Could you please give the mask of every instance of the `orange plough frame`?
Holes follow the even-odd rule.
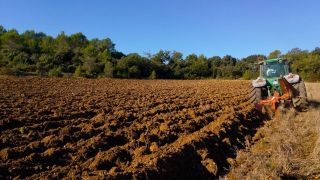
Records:
[[[275,89],[273,96],[270,96],[256,104],[256,109],[259,109],[257,110],[262,111],[262,108],[265,106],[271,106],[271,108],[274,112],[277,109],[278,105],[282,100],[285,101],[291,101],[294,96],[296,95],[296,91],[292,85],[284,78],[280,78],[278,81],[280,85],[281,90],[283,94],[281,97],[279,93]]]

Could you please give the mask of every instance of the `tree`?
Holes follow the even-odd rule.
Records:
[[[183,61],[183,54],[180,52],[175,51],[172,53],[172,57],[169,59],[172,60],[173,63],[178,63],[182,61]]]
[[[246,80],[250,80],[251,78],[250,71],[248,70],[246,70],[243,75],[242,78]]]
[[[191,54],[187,56],[186,59],[187,63],[192,64],[190,63],[194,62],[198,60],[198,58],[196,54]]]
[[[229,55],[227,55],[223,57],[222,60],[221,59],[223,65],[226,66],[235,66],[235,65],[237,61],[235,60],[237,59]]]
[[[169,75],[173,78],[175,78],[179,79],[183,77],[183,74],[182,69],[184,64],[183,55],[182,53],[175,51],[171,53],[171,57],[169,62],[168,65],[169,69],[168,70],[171,74]]]
[[[299,54],[303,52],[300,48],[293,48],[286,54],[288,55]]]
[[[36,63],[36,70],[37,68],[36,73],[40,76],[46,76],[48,72],[47,67],[48,66],[44,63],[39,61],[39,62]]]
[[[70,47],[73,49],[78,48],[83,48],[87,46],[89,42],[86,37],[87,36],[83,35],[80,31],[79,33],[72,34],[69,38]]]
[[[318,47],[316,47],[311,53],[313,54],[320,55],[320,48]]]
[[[128,70],[128,77],[131,78],[140,78],[141,71],[140,70],[138,66],[134,65],[135,66],[131,66]]]
[[[241,77],[246,72],[244,71],[249,71],[250,73],[250,78],[258,77],[259,75],[259,66],[257,63],[267,58],[263,55],[251,55],[242,59],[236,63],[234,75]]]
[[[218,68],[216,66],[212,66],[211,70],[212,68],[212,78],[217,78],[218,74]]]
[[[171,60],[170,52],[169,51],[165,51],[161,50],[152,57],[151,56],[151,61],[157,64],[166,64],[170,62]]]
[[[210,58],[209,57],[208,61],[211,62],[211,66],[214,67],[212,66],[219,67],[222,63],[222,59],[218,56],[214,56]]]
[[[16,30],[12,29],[14,30],[10,30],[2,34],[0,38],[1,44],[1,48],[7,52],[8,53],[14,53],[22,51],[24,49],[23,42],[22,38],[21,37]]]
[[[55,49],[58,51],[69,51],[71,48],[69,41],[69,37],[65,35],[66,34],[62,31],[54,40]]]
[[[104,63],[111,62],[113,58],[112,57],[111,53],[107,50],[103,50],[105,51],[99,53],[97,57],[97,58],[99,62]]]
[[[279,50],[275,50],[273,51],[268,55],[268,59],[272,59],[279,58],[281,54],[281,51]]]
[[[200,55],[199,57],[194,54],[192,54],[188,56],[187,55],[186,60],[187,66],[185,67],[184,76],[186,78],[190,79],[197,78],[208,77],[212,74],[210,68],[209,70],[210,64],[210,63],[204,55]]]
[[[86,78],[87,77],[94,78],[96,77],[103,72],[104,68],[104,65],[100,63],[95,62],[95,59],[92,57],[87,57],[87,60],[86,58],[84,65],[83,63],[82,69],[84,70]]]
[[[191,70],[192,74],[193,74],[197,77],[206,77],[210,76],[209,66],[207,60],[207,59],[204,55],[200,55],[195,62],[194,60],[191,66]]]
[[[6,30],[1,24],[0,27],[0,36],[6,32]]]
[[[62,71],[72,73],[69,68],[72,64],[73,57],[74,55],[72,51],[72,48],[70,44],[70,38],[63,32],[62,32],[54,39],[53,44],[53,52],[50,54],[53,54],[53,62],[54,66],[60,66],[62,69]],[[74,70],[74,68],[71,68],[71,70]]]
[[[25,70],[25,67],[26,69],[28,65],[31,65],[28,63],[29,59],[29,55],[26,53],[23,52],[19,53],[15,56],[14,56],[12,61],[9,64],[13,67],[15,67],[21,70]]]
[[[74,74],[74,76],[82,76],[92,78],[102,76],[120,78],[160,78],[167,79],[171,78],[178,79],[186,78],[190,79],[205,78],[219,78],[236,79],[241,78],[248,79],[257,77],[259,72],[257,62],[267,59],[266,55],[251,55],[240,60],[228,55],[223,57],[215,56],[208,58],[203,55],[190,54],[184,58],[182,53],[175,51],[160,50],[156,53],[143,56],[136,53],[132,53],[127,55],[115,49],[115,45],[109,38],[88,40],[85,35],[80,32],[69,36],[62,32],[56,37],[47,36],[45,33],[28,30],[20,34],[16,29],[7,30],[0,24],[0,73],[13,75],[36,74],[43,76],[61,76],[65,74]],[[314,81],[320,80],[320,48],[317,47],[311,51],[294,48],[283,54],[277,49],[269,54],[268,58],[274,58],[283,57],[288,59],[292,65],[292,72],[297,73],[305,80]]]
[[[41,41],[39,45],[42,53],[49,54],[51,54],[53,51],[55,47],[54,46],[54,38],[50,37],[52,36],[47,36],[45,37],[41,40]]]
[[[95,47],[96,47],[96,48],[99,52],[103,52],[103,51],[107,50],[111,53],[116,52],[115,48],[115,44],[110,40],[112,39],[106,38],[101,40],[97,39],[92,39],[90,42],[91,45]]]
[[[147,78],[149,76],[151,69],[151,65],[149,60],[143,57],[136,53],[131,53],[133,54],[129,54],[125,57],[124,57],[117,61],[115,70],[116,72],[116,76],[122,78],[129,78],[130,76],[135,78],[139,78],[143,77]],[[134,66],[137,66],[130,70],[131,72],[130,71],[129,73],[129,69]],[[138,72],[134,72],[132,71],[138,70]],[[139,77],[137,77],[137,74],[139,74]]]
[[[121,52],[115,51],[117,52],[111,52],[111,55],[113,59],[122,59],[120,58],[125,57],[125,54]]]
[[[104,75],[107,77],[114,77],[114,73],[113,75],[114,71],[114,68],[112,62],[106,62],[104,68]]]
[[[53,68],[54,66],[54,56],[50,54],[44,53],[39,57],[38,63],[40,63],[44,65],[40,66],[44,68],[44,70],[48,71],[48,70]]]

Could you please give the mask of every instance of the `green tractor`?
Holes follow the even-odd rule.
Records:
[[[268,106],[275,111],[280,104],[291,105],[299,110],[306,110],[307,106],[307,95],[306,88],[304,82],[299,75],[290,73],[289,63],[286,59],[280,58],[275,59],[270,59],[259,62],[260,68],[260,75],[257,79],[252,81],[252,86],[250,90],[249,97],[254,104],[258,110],[262,110],[262,108]]]

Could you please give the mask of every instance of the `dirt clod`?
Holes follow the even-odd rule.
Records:
[[[0,156],[3,161],[5,161],[11,158],[11,152],[9,148],[4,148],[6,149],[2,149],[0,152]]]
[[[202,161],[201,162],[209,172],[215,175],[217,174],[218,170],[218,168],[216,164],[213,160],[208,158],[209,159],[206,159]]]

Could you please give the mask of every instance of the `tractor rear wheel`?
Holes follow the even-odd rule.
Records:
[[[249,92],[249,99],[251,103],[255,104],[260,102],[262,98],[262,89],[260,88],[256,88],[252,86],[251,85]]]
[[[303,111],[307,110],[308,104],[307,97],[307,93],[304,81],[300,80],[298,83],[294,84],[293,85],[293,86],[298,93],[297,96],[292,99],[294,107],[298,109],[299,110]]]

